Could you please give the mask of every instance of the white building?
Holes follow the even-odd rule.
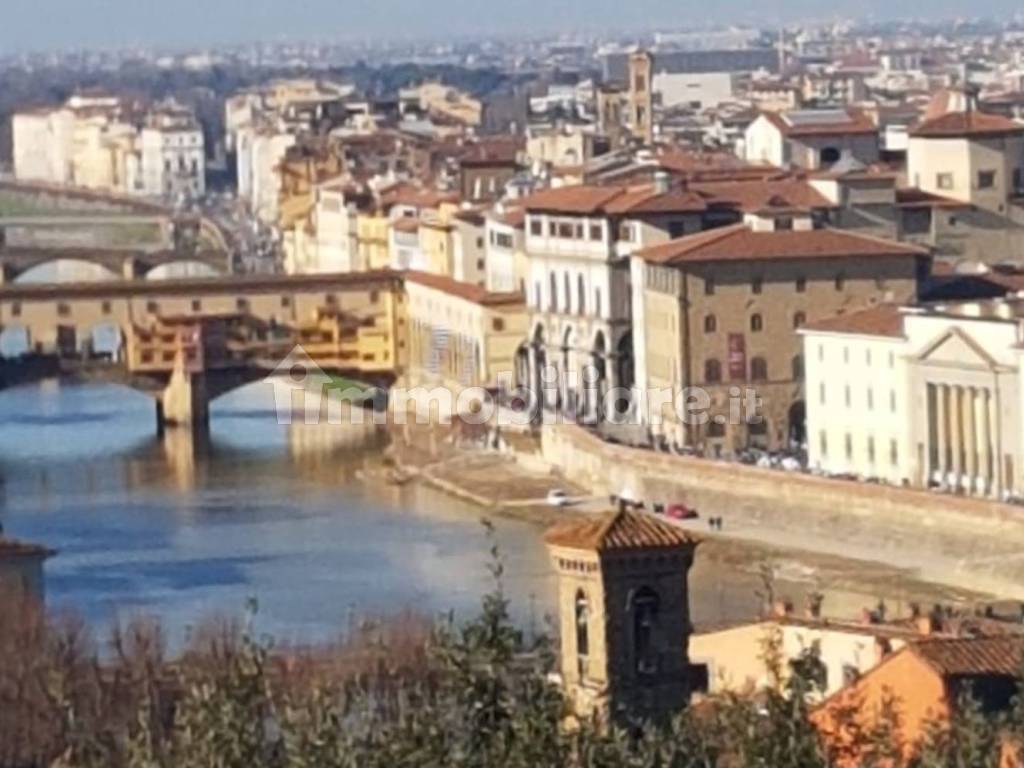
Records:
[[[205,147],[202,129],[191,113],[173,106],[155,111],[148,117],[140,136],[141,154],[142,188],[143,194],[153,197],[164,197],[169,199],[201,197],[205,192]]]
[[[528,268],[525,247],[524,229],[525,213],[522,208],[511,208],[500,205],[497,209],[488,212],[485,227],[486,248],[485,261],[487,290],[494,292],[525,291]]]
[[[750,163],[772,165],[785,168],[794,167],[810,170],[826,169],[847,156],[867,166],[879,161],[879,134],[877,126],[860,112],[844,109],[824,109],[820,110],[794,110],[780,113],[764,112],[747,127],[741,147],[740,156]]]
[[[1022,490],[1021,436],[1023,407],[1019,375],[1024,339],[1024,304],[1019,298],[923,307],[878,307],[812,324],[801,331],[805,346],[809,462],[822,471],[992,498],[1018,497]]]

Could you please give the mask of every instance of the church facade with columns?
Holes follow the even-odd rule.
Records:
[[[1024,299],[1013,298],[909,307],[882,306],[812,324],[803,330],[807,368],[809,464],[821,472],[991,499],[1009,500],[1024,497],[1024,459],[1021,442],[1024,392],[1020,385],[1021,358],[1024,353]]]

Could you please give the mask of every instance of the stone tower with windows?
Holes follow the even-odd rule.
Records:
[[[577,716],[628,723],[670,716],[686,706],[689,696],[688,639],[691,631],[688,594],[688,574],[699,541],[686,531],[646,514],[626,511],[593,520],[569,523],[551,529],[545,537],[557,575],[562,681]]]
[[[648,145],[652,144],[654,136],[653,125],[654,116],[653,112],[654,104],[652,79],[654,71],[652,54],[644,51],[638,51],[630,55],[628,67],[629,122],[634,138]]]

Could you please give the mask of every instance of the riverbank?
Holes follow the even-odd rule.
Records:
[[[894,615],[904,615],[912,602],[921,605],[944,604],[968,611],[998,594],[931,579],[898,563],[799,546],[799,536],[771,538],[755,527],[742,525],[737,516],[720,507],[701,508],[702,520],[683,524],[703,538],[692,579],[695,622],[703,631],[721,623],[753,620],[762,609],[760,594],[767,578],[778,593],[798,606],[816,591],[827,595],[827,614],[850,618],[884,600]],[[575,483],[542,457],[541,440],[525,436],[508,437],[508,450],[504,453],[457,447],[447,428],[420,425],[395,433],[385,458],[395,481],[421,482],[477,507],[486,515],[514,519],[545,527],[572,516],[592,515],[608,510],[608,489],[579,476]],[[555,487],[566,489],[578,502],[567,508],[550,507],[545,501],[546,492]],[[722,533],[710,531],[706,522],[708,515],[725,516],[729,521]],[[722,582],[721,573],[731,573],[728,583]],[[611,483],[612,470],[606,468],[605,473]]]

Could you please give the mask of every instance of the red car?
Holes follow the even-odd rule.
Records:
[[[699,518],[698,512],[684,504],[679,503],[670,505],[666,509],[666,516],[673,519],[682,520],[695,520]]]

